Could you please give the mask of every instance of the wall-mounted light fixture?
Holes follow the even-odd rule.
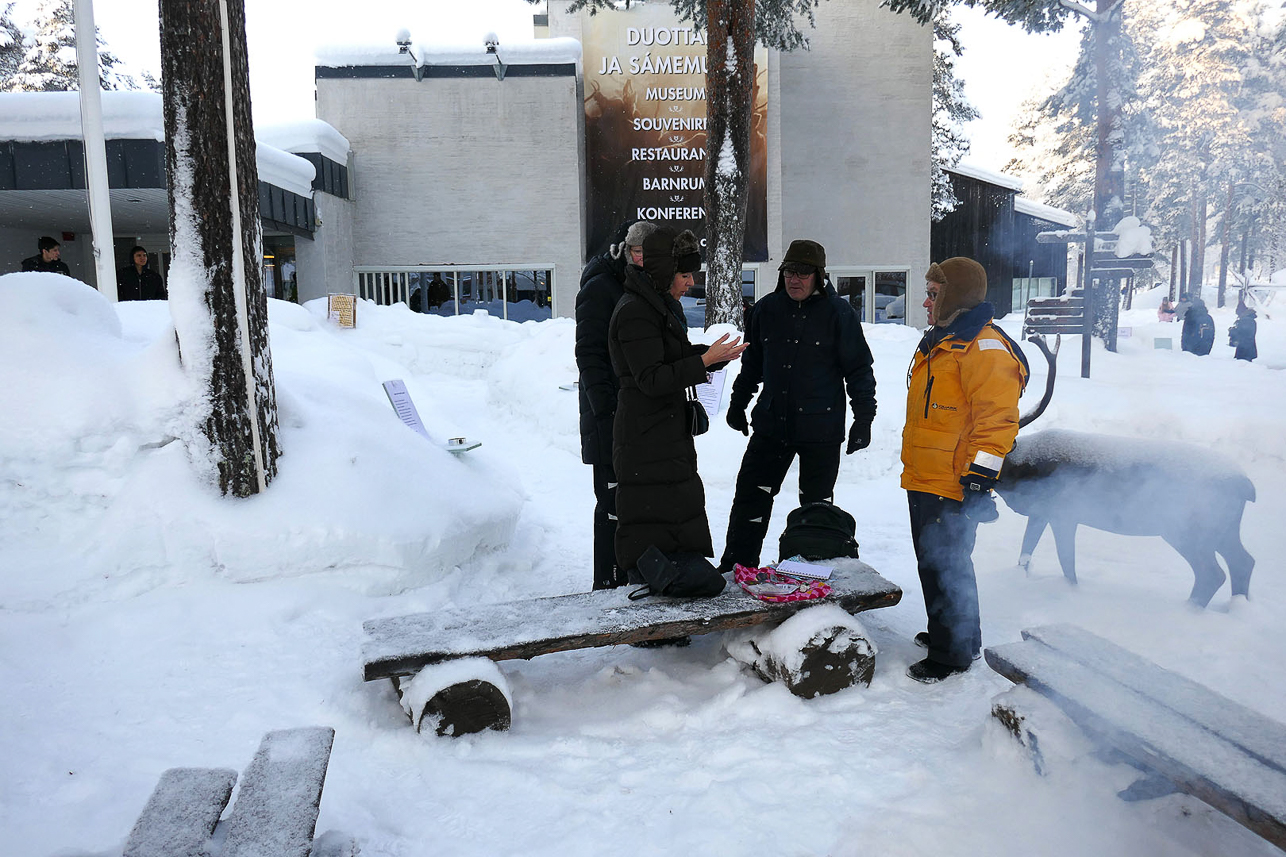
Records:
[[[489,32],[484,38],[484,43],[486,48],[486,52],[493,57],[495,62],[494,69],[496,76],[499,81],[503,81],[507,67],[500,59],[498,53],[499,40],[497,35],[493,32]]]
[[[399,54],[404,54],[410,57],[412,61],[412,69],[416,82],[420,82],[422,78],[422,69],[418,60],[411,49],[412,42],[409,29],[405,28],[400,28],[396,36],[396,43],[399,48]]]

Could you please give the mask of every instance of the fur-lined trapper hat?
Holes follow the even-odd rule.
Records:
[[[618,258],[626,257],[627,262],[629,261],[627,251],[629,246],[642,246],[646,237],[652,233],[657,228],[657,224],[642,220],[635,220],[624,223],[616,234],[610,247],[612,258]]]
[[[698,240],[692,231],[687,230],[677,233],[669,226],[657,226],[643,239],[643,268],[658,291],[668,292],[677,273],[687,273],[699,270],[701,263]]]
[[[934,306],[934,313],[937,327],[946,327],[962,312],[976,307],[986,299],[987,281],[985,270],[977,261],[964,257],[953,257],[940,263],[932,263],[926,275],[926,280],[939,284],[939,294]]]

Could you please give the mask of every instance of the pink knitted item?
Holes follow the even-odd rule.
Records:
[[[823,598],[831,593],[832,587],[824,581],[803,579],[781,573],[770,567],[754,569],[737,564],[734,567],[734,579],[745,592],[762,601],[776,603],[790,602]]]

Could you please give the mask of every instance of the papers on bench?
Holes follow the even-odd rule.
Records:
[[[830,578],[833,571],[832,567],[819,565],[806,562],[801,559],[792,558],[778,562],[775,569],[780,573],[806,579],[826,580]]]

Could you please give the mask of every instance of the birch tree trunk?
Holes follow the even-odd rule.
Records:
[[[753,80],[754,0],[707,0],[707,80],[708,116],[706,174],[707,261],[706,288],[706,325],[729,323],[744,331],[741,282],[748,197]]]
[[[193,438],[190,448],[194,460],[226,494],[244,497],[263,491],[275,474],[280,449],[267,318],[266,294],[261,276],[262,234],[259,216],[256,151],[251,118],[243,0],[160,0],[161,54],[172,260],[169,299],[185,370],[198,386],[200,438]]]

